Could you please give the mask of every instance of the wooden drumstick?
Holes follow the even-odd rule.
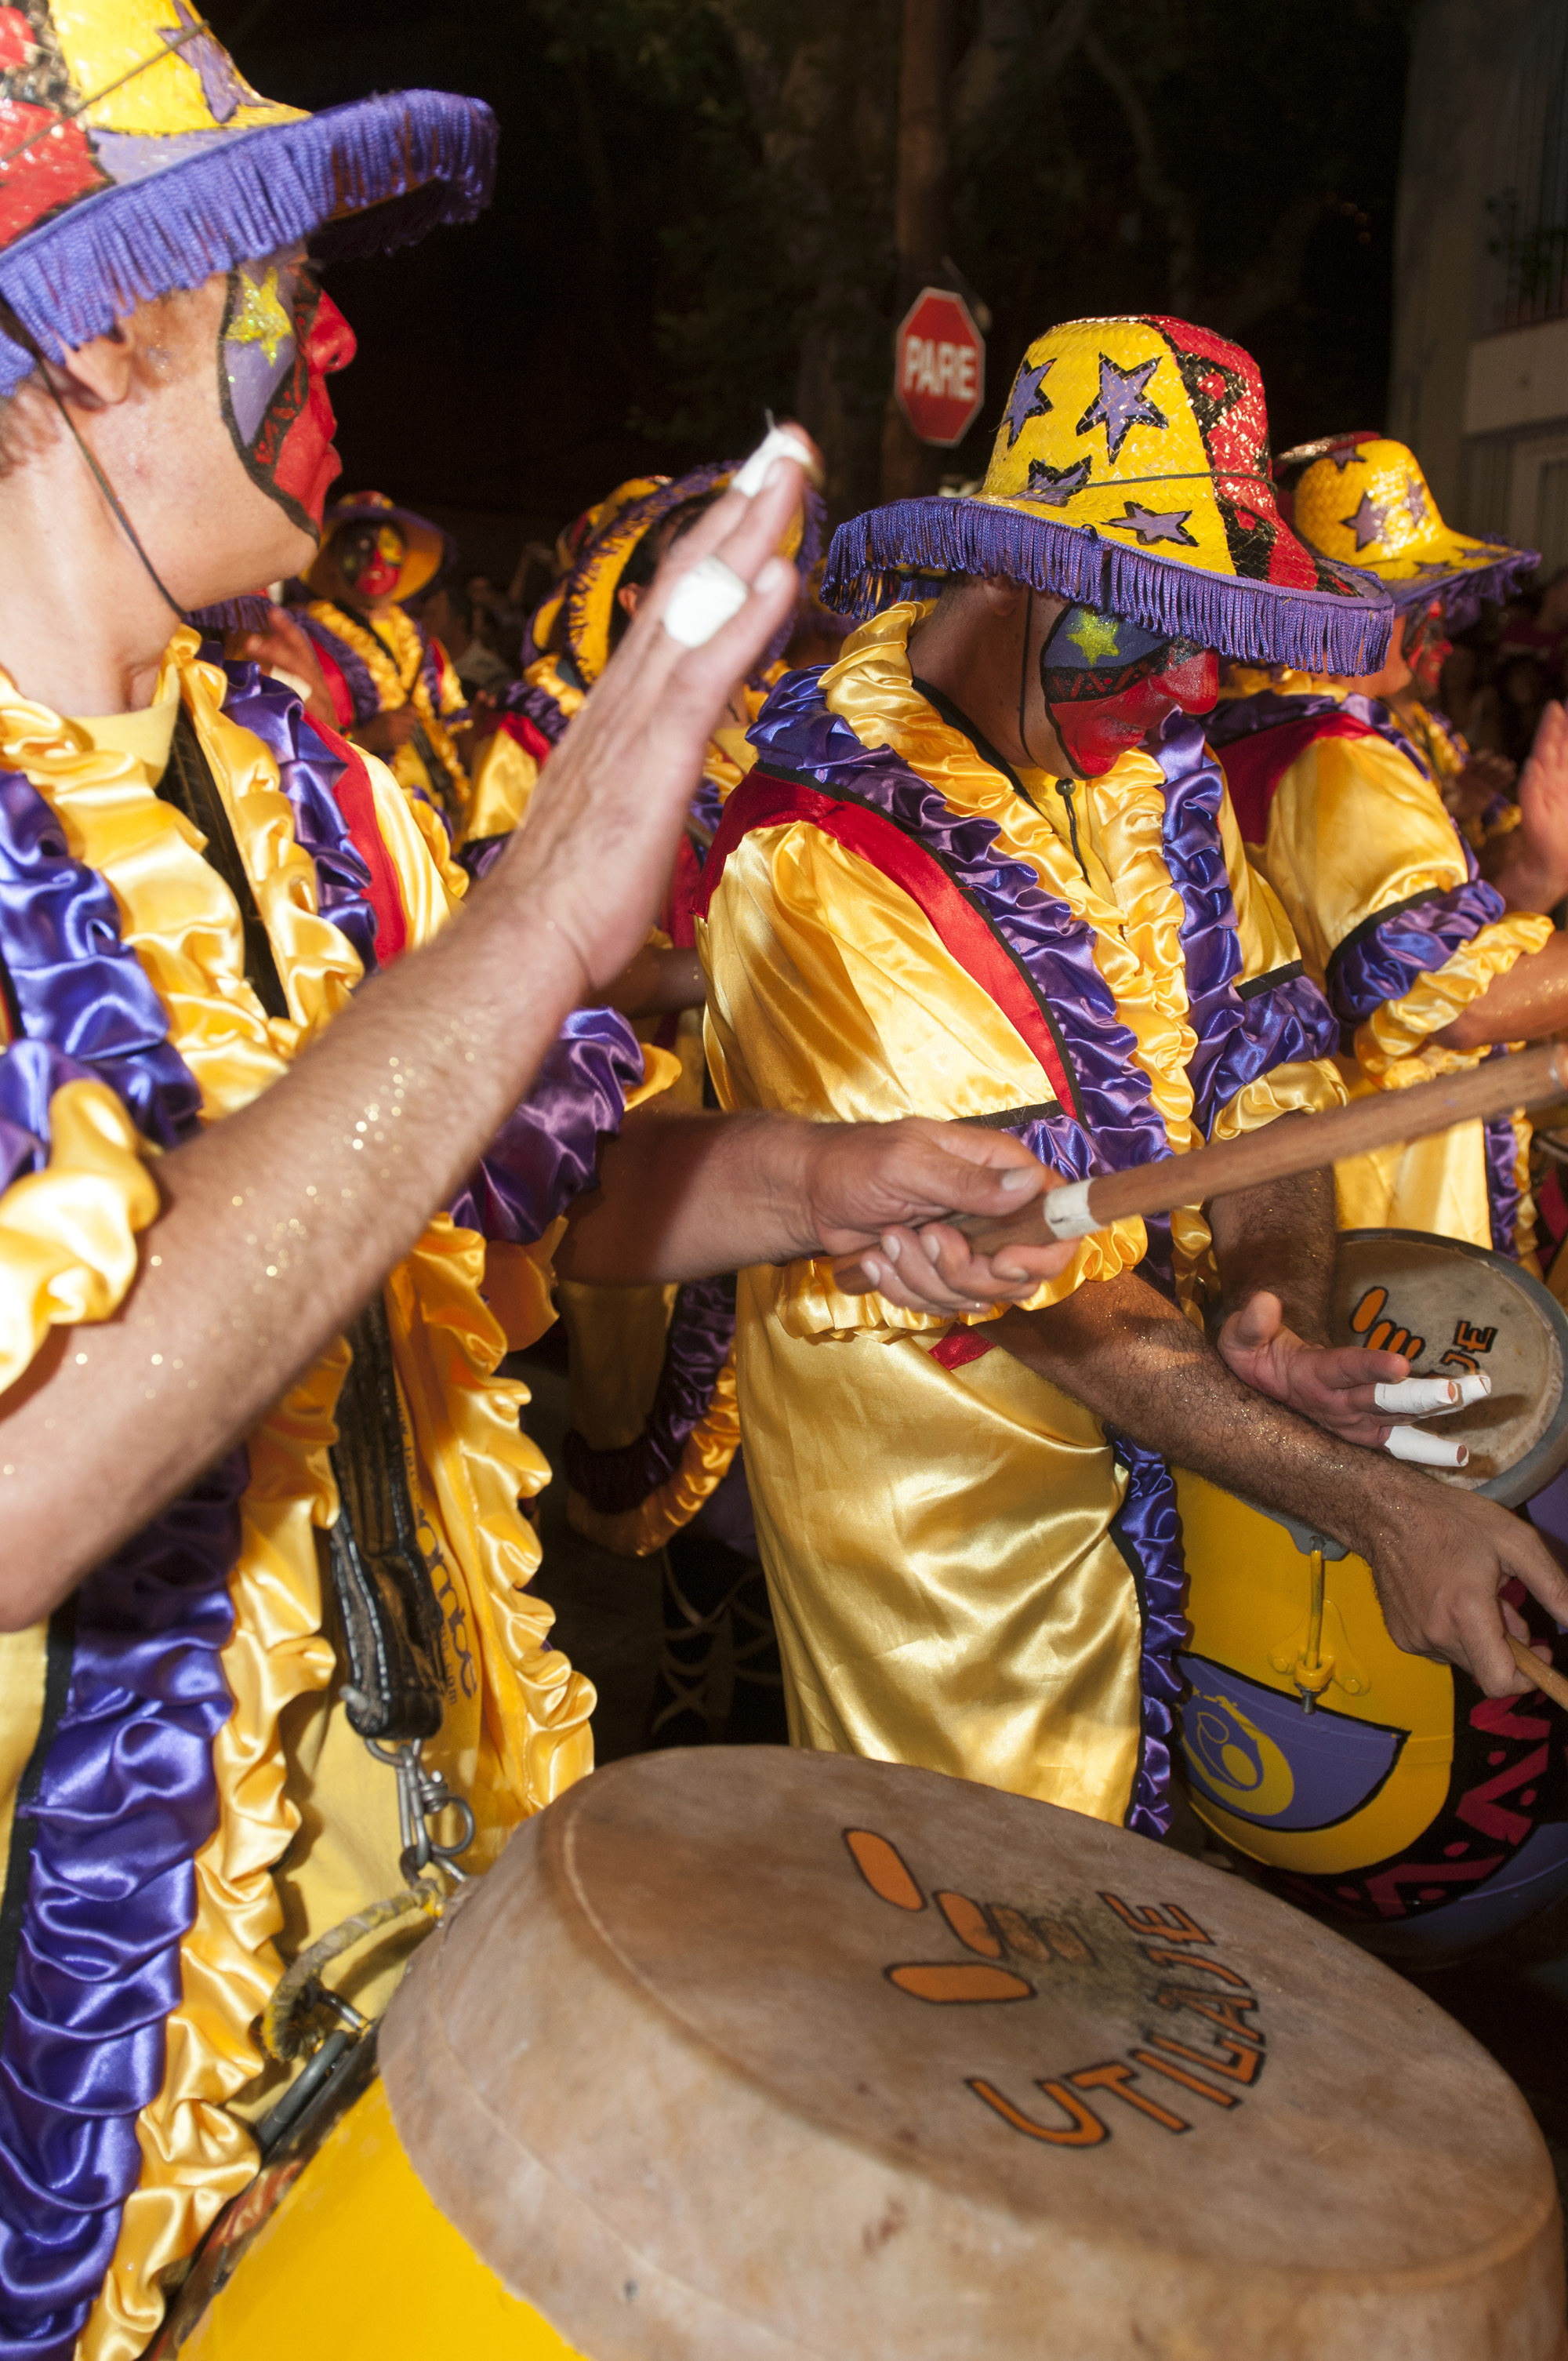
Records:
[[[1381,1093],[1304,1119],[1279,1119],[1237,1139],[1057,1188],[1010,1217],[956,1215],[951,1225],[969,1235],[977,1252],[991,1255],[1008,1246],[1037,1246],[1084,1236],[1125,1218],[1152,1216],[1283,1180],[1376,1149],[1436,1134],[1464,1121],[1490,1118],[1554,1099],[1568,1089],[1568,1042],[1552,1040],[1448,1077],[1406,1089]],[[857,1257],[836,1268],[834,1283],[846,1293],[869,1292],[872,1284]]]
[[[1533,1653],[1530,1646],[1510,1632],[1508,1637],[1517,1663],[1541,1693],[1564,1710],[1568,1710],[1568,1679]]]

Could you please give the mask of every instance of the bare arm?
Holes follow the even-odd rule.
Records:
[[[1530,752],[1519,778],[1519,825],[1508,833],[1488,874],[1509,908],[1550,913],[1568,892],[1568,718],[1562,704],[1554,700],[1543,708]]]
[[[696,950],[644,945],[609,985],[596,995],[591,1005],[607,1005],[635,1020],[703,1006],[707,991],[699,960]]]
[[[231,1444],[350,1320],[466,1171],[528,1085],[567,1011],[619,973],[644,936],[715,715],[791,607],[794,571],[770,560],[800,495],[799,469],[786,466],[770,491],[726,497],[682,541],[594,695],[544,772],[525,830],[438,942],[373,982],[331,1031],[273,1090],[156,1167],[166,1209],[143,1240],[141,1275],[115,1321],[62,1333],[0,1402],[0,1501],[6,1536],[0,1623],[16,1629],[48,1611],[86,1571]],[[711,547],[759,590],[704,648],[683,652],[658,622],[675,575]]]
[[[1475,1494],[1441,1487],[1418,1472],[1328,1434],[1236,1378],[1201,1333],[1134,1272],[1084,1287],[1063,1303],[1042,1312],[1007,1311],[992,1332],[1014,1356],[1137,1442],[1264,1506],[1276,1508],[1357,1551],[1371,1565],[1389,1632],[1399,1647],[1461,1664],[1491,1696],[1522,1692],[1530,1686],[1507,1646],[1504,1625],[1525,1636],[1523,1622],[1497,1595],[1516,1576],[1557,1619],[1568,1621],[1568,1581],[1531,1528]]]
[[[1520,956],[1508,972],[1498,976],[1436,1038],[1441,1047],[1464,1052],[1500,1041],[1538,1039],[1568,1028],[1568,936],[1559,932],[1538,951]]]

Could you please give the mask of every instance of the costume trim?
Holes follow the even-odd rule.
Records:
[[[395,249],[441,223],[470,221],[489,202],[497,131],[491,111],[477,101],[426,90],[367,99],[285,123],[224,133],[184,160],[84,198],[0,253],[0,292],[42,352],[54,360],[112,329],[117,313],[306,238],[330,257]],[[37,365],[35,354],[0,333],[0,399],[7,398]]]
[[[1186,1576],[1175,1483],[1164,1458],[1117,1433],[1107,1437],[1127,1480],[1123,1502],[1110,1532],[1131,1572],[1137,1593],[1141,1627],[1140,1663],[1141,1734],[1138,1767],[1124,1824],[1138,1834],[1162,1839],[1168,1831],[1171,1745],[1184,1684],[1176,1660],[1190,1636],[1182,1608]]]

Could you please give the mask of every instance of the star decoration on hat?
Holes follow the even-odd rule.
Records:
[[[1192,511],[1157,512],[1150,511],[1141,503],[1129,499],[1125,503],[1124,518],[1106,520],[1108,529],[1135,531],[1140,546],[1146,546],[1158,542],[1168,542],[1190,548],[1198,547],[1197,540],[1183,529]]]
[[[1372,500],[1369,493],[1363,492],[1355,512],[1340,520],[1342,525],[1354,531],[1357,554],[1380,538],[1385,529],[1387,512],[1385,508]]]
[[[1418,530],[1427,523],[1430,516],[1431,503],[1425,486],[1418,476],[1410,475],[1405,481],[1405,504],[1411,525]]]
[[[215,124],[226,124],[244,104],[256,103],[257,95],[235,67],[231,60],[186,0],[171,0],[178,24],[159,31],[159,38],[196,71],[201,83],[203,99]]]
[[[1109,459],[1114,464],[1128,433],[1136,424],[1146,424],[1163,430],[1168,423],[1164,415],[1144,391],[1159,363],[1158,355],[1125,372],[1102,353],[1100,357],[1100,380],[1097,400],[1087,409],[1075,432],[1081,436],[1102,423],[1106,427]]]
[[[225,332],[225,341],[259,344],[269,367],[275,364],[282,345],[294,337],[294,323],[279,294],[277,268],[271,265],[260,284],[245,273],[240,273],[241,298]]]
[[[1054,408],[1051,400],[1040,392],[1041,382],[1054,365],[1054,358],[1049,358],[1033,369],[1026,363],[1021,367],[1013,387],[1005,415],[1009,432],[1008,449],[1012,449],[1027,421],[1047,414]]]
[[[1066,635],[1078,646],[1091,664],[1120,654],[1119,629],[1116,618],[1084,608],[1075,621],[1068,627]]]
[[[1359,449],[1354,444],[1333,447],[1327,456],[1332,459],[1337,472],[1342,474],[1349,464],[1366,464]]]
[[[1030,460],[1025,495],[1048,507],[1063,507],[1077,493],[1087,487],[1091,472],[1091,460],[1087,456],[1068,467],[1059,468],[1043,461]]]

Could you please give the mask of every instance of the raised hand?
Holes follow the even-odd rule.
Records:
[[[1510,908],[1550,912],[1568,893],[1568,718],[1561,702],[1554,700],[1544,707],[1530,752],[1519,777],[1518,796],[1521,815],[1520,824],[1508,839],[1504,856],[1491,878]]]

